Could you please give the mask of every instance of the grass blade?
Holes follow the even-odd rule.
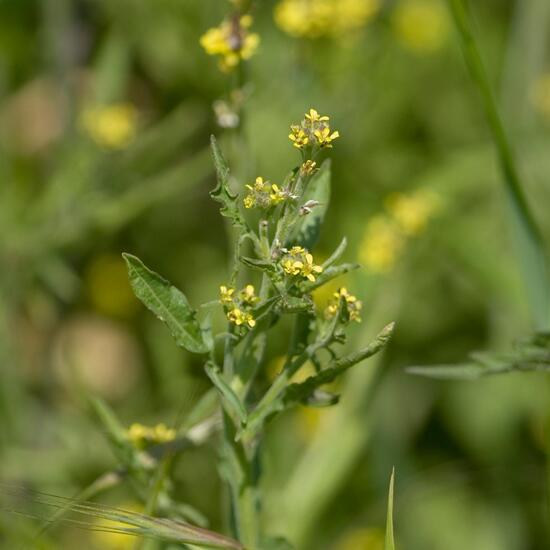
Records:
[[[395,468],[393,468],[390,480],[389,492],[388,497],[387,520],[386,527],[385,546],[385,550],[395,550],[394,532],[393,521],[393,511],[394,489]]]
[[[448,0],[466,63],[471,76],[480,93],[485,113],[497,151],[512,214],[513,229],[516,237],[519,259],[535,324],[538,329],[550,329],[550,290],[547,257],[542,235],[525,196],[515,157],[499,113],[494,95],[473,33],[470,19],[463,0]]]

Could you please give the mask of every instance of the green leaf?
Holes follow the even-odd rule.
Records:
[[[330,160],[326,159],[317,173],[312,177],[302,198],[302,203],[312,200],[316,201],[320,204],[313,208],[311,212],[303,217],[295,236],[292,241],[310,250],[312,249],[318,240],[323,222],[329,205],[331,190],[331,169]]]
[[[550,372],[550,335],[546,332],[538,332],[528,338],[517,343],[512,351],[507,353],[475,352],[470,353],[470,361],[464,363],[452,365],[413,366],[406,369],[408,373],[439,379],[466,380],[474,380],[485,376],[509,373],[517,371],[522,372],[536,371],[543,372]]]
[[[330,257],[324,262],[322,267],[325,270],[330,267],[338,261],[345,251],[347,247],[347,239],[348,238],[344,237],[338,246]]]
[[[480,365],[464,363],[465,364],[422,366],[413,366],[406,369],[408,373],[437,379],[460,380],[475,380],[490,373],[488,370]]]
[[[232,193],[229,184],[229,169],[225,159],[220,149],[214,136],[211,136],[211,145],[217,176],[217,186],[210,193],[211,198],[216,201],[221,203],[220,213],[231,220],[234,225],[243,229],[247,229],[247,225],[239,209],[238,195]]]
[[[209,338],[205,339],[202,329],[196,317],[196,311],[190,305],[184,294],[159,275],[147,268],[137,257],[124,253],[123,257],[127,265],[131,285],[136,295],[144,304],[150,310],[162,321],[167,325],[177,344],[191,352],[200,354],[209,352]]]
[[[242,256],[238,259],[246,266],[252,269],[270,273],[274,273],[275,269],[273,262],[260,259]]]
[[[209,363],[205,367],[205,371],[208,376],[222,397],[224,401],[225,408],[230,411],[235,418],[239,419],[242,424],[245,424],[247,420],[247,412],[244,405],[234,391],[223,377],[218,367],[217,367]]]
[[[393,521],[393,512],[394,490],[394,486],[395,470],[393,467],[390,481],[388,497],[387,520],[386,528],[385,545],[385,550],[395,550],[394,532]]]
[[[333,382],[338,377],[351,367],[381,351],[387,345],[394,331],[395,323],[392,322],[383,329],[368,346],[361,350],[347,355],[330,363],[329,366],[317,374],[311,376],[303,382],[288,385],[282,394],[281,398],[287,407],[299,402],[307,402],[320,386]]]

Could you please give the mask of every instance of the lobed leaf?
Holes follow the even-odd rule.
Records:
[[[239,209],[238,195],[232,193],[229,184],[229,168],[225,159],[220,149],[214,136],[211,136],[211,146],[217,177],[217,185],[210,193],[211,198],[216,201],[221,203],[220,213],[231,220],[234,226],[246,229],[247,225]]]
[[[127,265],[131,285],[136,295],[143,303],[149,309],[162,321],[167,325],[177,344],[193,353],[207,353],[210,349],[211,339],[206,337],[196,317],[196,311],[192,309],[185,295],[161,276],[147,268],[137,257],[124,252],[123,257]]]

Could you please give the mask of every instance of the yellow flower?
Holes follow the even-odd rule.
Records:
[[[344,298],[346,302],[349,314],[350,321],[361,322],[360,314],[362,307],[362,302],[353,295],[349,293],[346,287],[342,287],[335,292],[325,311],[326,318],[331,318],[337,314],[341,297]]]
[[[432,195],[424,191],[419,191],[410,195],[406,195],[402,193],[394,193],[388,196],[385,202],[386,207],[391,215],[399,225],[402,231],[407,235],[415,235],[424,230],[429,219],[436,207],[436,198]]]
[[[403,235],[395,222],[384,215],[377,215],[368,222],[360,247],[360,261],[371,271],[380,273],[389,271],[394,265],[403,247],[404,241]]]
[[[166,443],[172,441],[176,438],[176,430],[169,428],[167,428],[165,424],[161,423],[153,427],[148,427],[138,423],[133,423],[127,431],[127,438],[135,446],[139,448],[152,444]]]
[[[247,325],[251,328],[255,327],[256,322],[253,317],[251,313],[242,310],[238,308],[235,308],[227,313],[228,320],[238,326]]]
[[[298,37],[317,38],[325,36],[332,36],[343,35],[363,26],[375,15],[380,6],[380,0],[281,0],[276,6],[274,12],[275,21],[282,30],[292,36]]]
[[[252,185],[246,184],[246,188],[250,191],[244,198],[243,201],[245,208],[249,209],[257,206],[260,208],[266,209],[279,204],[288,198],[289,198],[289,192],[282,190],[275,184],[271,184],[267,181],[264,181],[262,177],[257,177],[255,183]]]
[[[252,19],[248,14],[239,19],[231,20],[225,20],[217,27],[209,29],[200,39],[200,43],[208,54],[220,57],[220,67],[223,71],[228,72],[237,66],[241,60],[248,60],[255,54],[260,42],[260,38],[258,34],[249,32],[249,29],[252,24]]]
[[[122,149],[129,145],[136,136],[137,128],[137,112],[134,106],[128,103],[118,103],[105,106],[91,107],[84,110],[80,118],[80,125],[84,132],[98,145],[107,149]]]
[[[251,195],[250,194],[243,198],[243,203],[246,209],[250,209],[254,207],[256,203],[255,198]]]
[[[429,53],[438,50],[444,43],[449,33],[449,23],[446,11],[440,0],[400,0],[396,7],[392,17],[392,27],[397,36],[404,45],[410,49],[419,53]]]
[[[240,292],[239,297],[243,304],[251,305],[259,301],[259,297],[255,296],[255,289],[253,285],[249,284]]]
[[[322,148],[325,147],[332,147],[331,142],[340,136],[338,131],[331,131],[329,124],[329,117],[320,115],[315,109],[311,108],[305,115],[300,125],[292,125],[289,137],[295,147],[302,149],[307,145],[317,145]],[[307,168],[312,169],[316,166],[311,164]]]
[[[136,542],[136,537],[128,534],[120,533],[114,531],[116,529],[123,529],[128,528],[128,525],[122,522],[106,520],[99,518],[93,518],[91,523],[92,531],[91,536],[93,543],[93,548],[100,550],[131,550],[134,546]],[[143,506],[132,502],[123,503],[117,507],[127,512],[143,513]],[[112,527],[113,531],[104,530]]]
[[[314,263],[313,256],[304,247],[296,246],[291,248],[289,252],[282,258],[280,265],[285,273],[293,276],[300,275],[306,278],[312,282],[316,280],[314,275],[322,272],[322,267]]]
[[[220,300],[223,304],[232,303],[233,299],[233,295],[236,289],[223,285],[221,286],[220,287]]]
[[[316,279],[314,274],[318,274],[323,271],[322,267],[313,263],[313,256],[309,253],[305,255],[305,262],[302,268],[301,274],[313,283]]]
[[[311,108],[308,113],[305,114],[305,118],[310,121],[312,125],[317,122],[320,122],[329,121],[329,117],[327,116],[320,116],[318,112],[315,109]]]
[[[301,149],[308,144],[309,138],[303,129],[298,126],[294,125],[291,128],[291,134],[289,134],[289,138],[293,143],[294,147]]]
[[[287,193],[280,189],[279,188],[276,184],[272,184],[271,189],[270,197],[271,203],[272,206],[276,206],[276,205],[281,203],[282,202],[287,198]]]
[[[314,132],[315,137],[316,137],[318,142],[321,147],[325,147],[332,148],[331,142],[335,139],[339,137],[339,132],[335,131],[331,133],[330,127],[326,127],[321,129]]]
[[[308,176],[312,174],[317,170],[316,166],[317,166],[316,162],[311,160],[306,160],[301,166],[300,171],[302,176]]]

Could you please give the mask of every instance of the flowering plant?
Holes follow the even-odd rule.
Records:
[[[273,184],[259,176],[254,183],[244,185],[239,192],[232,189],[229,168],[214,137],[211,141],[218,182],[210,196],[221,204],[220,213],[229,220],[236,231],[234,265],[228,282],[221,283],[218,300],[204,306],[220,305],[228,322],[226,331],[214,334],[210,314],[201,320],[183,293],[147,267],[135,256],[124,254],[132,286],[137,297],[168,326],[177,343],[189,351],[204,356],[204,368],[218,396],[222,431],[220,471],[230,491],[233,535],[244,547],[252,549],[273,548],[274,541],[263,533],[258,468],[261,461],[261,441],[268,422],[283,411],[300,404],[316,407],[331,406],[338,402],[339,396],[321,389],[350,368],[378,352],[387,342],[393,330],[393,324],[387,325],[367,347],[351,353],[343,353],[337,348],[346,342],[346,331],[350,322],[360,322],[361,302],[343,286],[332,295],[324,310],[317,311],[311,293],[359,265],[339,262],[346,248],[346,238],[324,263],[317,263],[311,251],[319,236],[330,193],[330,164],[327,159],[318,166],[319,154],[340,136],[330,128],[328,117],[311,108],[301,122],[291,126],[290,141],[301,153],[300,163],[290,172],[281,185]],[[283,367],[267,388],[259,375],[266,364],[268,337],[285,318],[290,318],[294,325]],[[298,384],[290,379],[308,363],[313,364],[316,371],[308,378]],[[152,437],[160,430],[134,428],[131,435],[143,447],[144,436]],[[258,230],[254,230],[249,211],[259,215]],[[254,272],[259,280],[259,291],[251,281]],[[250,243],[251,252],[244,254],[245,243]],[[247,281],[240,290],[237,280]],[[166,428],[159,432],[167,440]]]

